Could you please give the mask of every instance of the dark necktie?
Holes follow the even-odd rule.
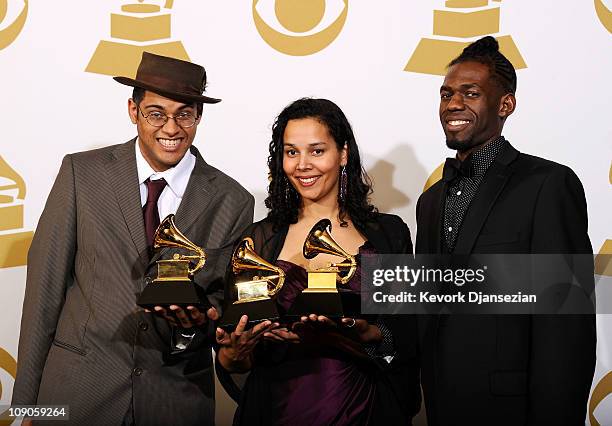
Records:
[[[147,240],[147,245],[152,248],[154,235],[160,223],[160,220],[157,203],[160,195],[166,185],[166,182],[163,178],[158,180],[153,180],[148,179],[144,182],[147,187],[147,199],[145,204],[143,207],[143,212],[145,228],[145,233]]]

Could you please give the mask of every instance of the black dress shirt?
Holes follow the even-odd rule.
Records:
[[[462,162],[455,158],[447,158],[443,173],[443,180],[449,183],[445,201],[443,225],[443,231],[445,247],[448,254],[453,252],[459,230],[466,212],[486,172],[498,154],[507,142],[503,136],[500,136],[472,153]]]

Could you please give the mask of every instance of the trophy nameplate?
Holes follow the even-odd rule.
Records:
[[[308,287],[302,291],[307,292],[311,292],[315,293],[320,292],[325,293],[329,292],[338,293],[337,287],[336,285],[338,269],[336,268],[324,268],[322,269],[312,270],[307,272],[308,276]]]
[[[238,300],[234,303],[246,303],[265,299],[269,299],[268,292],[268,281],[264,280],[256,280],[254,281],[250,281],[238,283],[235,284],[237,288]]]
[[[310,314],[322,315],[332,319],[338,319],[344,317],[354,317],[360,315],[360,295],[344,288],[338,288],[338,284],[345,285],[353,276],[357,267],[355,257],[347,253],[331,236],[331,221],[322,218],[310,231],[304,243],[303,254],[306,259],[311,259],[321,253],[331,254],[337,256],[344,257],[344,262],[332,264],[328,267],[308,271],[308,278],[307,287],[298,295],[285,316],[287,320],[295,320]]]
[[[274,275],[262,276],[255,276],[250,280],[235,283],[237,299],[226,307],[219,323],[219,327],[232,331],[238,323],[243,315],[248,315],[248,328],[261,321],[278,319],[279,315],[276,303],[272,298],[282,287],[285,275],[282,269],[268,262],[262,258],[254,251],[253,242],[250,238],[245,237],[234,251],[231,262],[233,273],[237,275],[247,270],[272,271]]]
[[[171,305],[176,305],[181,307],[194,306],[205,312],[211,305],[206,296],[204,289],[193,281],[193,276],[205,265],[206,255],[204,250],[193,243],[178,230],[174,222],[174,215],[170,215],[162,221],[155,234],[153,248],[157,250],[166,247],[178,248],[196,253],[196,255],[182,255],[176,252],[171,259],[163,259],[156,261],[157,267],[157,276],[151,283],[147,285],[137,299],[137,304],[144,308],[151,309],[156,306],[167,307]],[[191,267],[193,260],[197,260],[195,267]]]

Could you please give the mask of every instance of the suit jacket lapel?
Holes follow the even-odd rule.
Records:
[[[472,252],[474,245],[489,214],[500,193],[506,184],[513,171],[512,167],[509,167],[510,163],[517,157],[518,151],[509,144],[498,156],[490,167],[483,179],[467,211],[461,226],[453,254],[468,254]]]
[[[430,232],[429,234],[430,238],[430,250],[435,253],[441,253],[443,245],[442,230],[443,223],[442,223],[445,201],[445,195],[449,185],[445,182],[440,187],[440,189],[434,200],[436,204],[432,210]]]
[[[113,152],[113,158],[109,165],[109,178],[114,188],[117,201],[136,249],[140,255],[147,255],[147,245],[145,233],[144,224],[138,181],[138,177],[135,154],[135,139],[123,144],[118,146]]]
[[[447,188],[446,182],[440,181],[430,188],[430,196],[421,198],[422,203],[419,207],[419,214],[423,220],[418,224],[417,235],[417,244],[415,248],[415,253],[440,253],[442,245],[441,222],[444,209],[445,195]]]
[[[215,196],[217,189],[213,182],[217,174],[216,170],[205,162],[196,148],[192,146],[191,151],[196,157],[196,162],[181,202],[175,216],[175,222],[178,229],[193,242],[194,237],[191,231],[192,226],[204,213]],[[155,251],[151,259],[150,263],[154,262],[164,255],[167,249],[164,249]]]

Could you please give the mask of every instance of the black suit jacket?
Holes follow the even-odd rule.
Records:
[[[451,316],[420,316],[418,320],[422,382],[429,425],[583,425],[588,395],[594,370],[596,336],[594,315],[455,315]],[[587,210],[583,188],[578,178],[568,167],[536,157],[520,153],[509,144],[500,153],[486,174],[466,213],[457,238],[454,254],[487,253],[525,254],[530,253],[593,253],[587,233]],[[443,240],[442,227],[447,183],[441,180],[421,195],[417,205],[416,253],[441,253]]]

